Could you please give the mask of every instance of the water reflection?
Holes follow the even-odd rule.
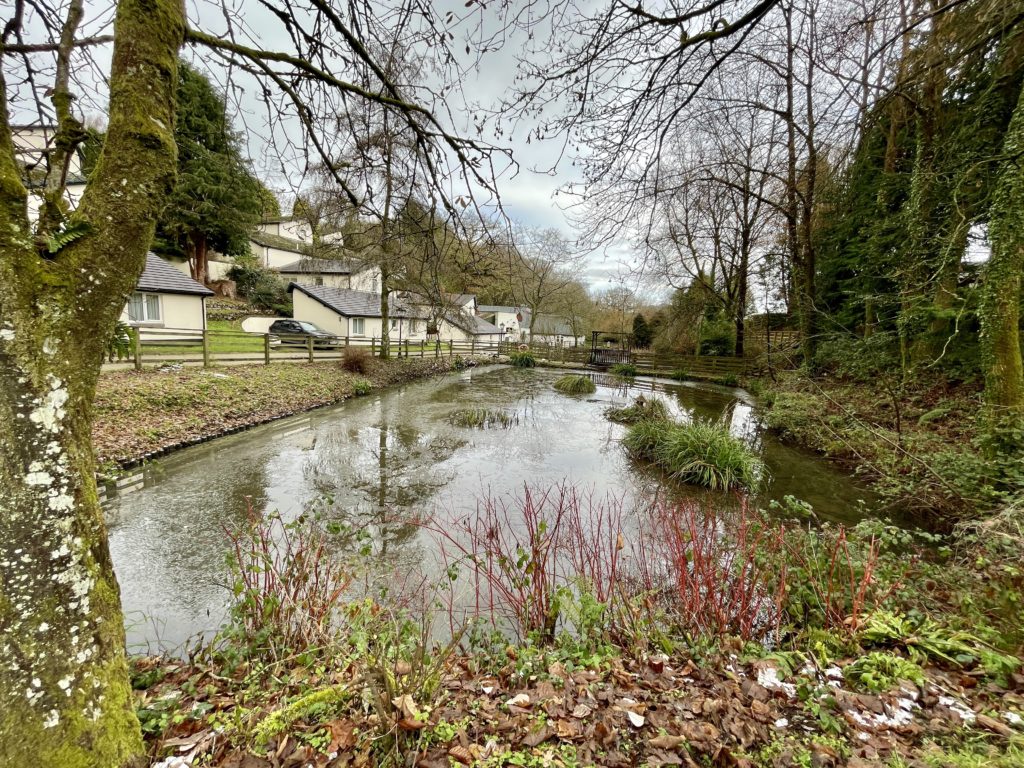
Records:
[[[592,488],[597,496],[653,492],[662,480],[657,473],[630,463],[619,443],[626,429],[603,418],[606,408],[626,406],[640,393],[665,400],[675,418],[720,421],[762,451],[772,479],[758,503],[792,494],[811,502],[822,516],[850,520],[857,514],[855,499],[866,495],[849,480],[819,460],[780,445],[762,435],[752,403],[741,390],[681,383],[597,378],[598,391],[586,399],[561,395],[550,386],[561,374],[557,371],[492,368],[468,371],[431,381],[419,382],[194,447],[170,456],[145,470],[142,490],[116,496],[108,502],[112,551],[130,624],[145,614],[158,623],[130,625],[129,640],[134,647],[157,640],[172,647],[198,631],[218,625],[224,605],[224,528],[242,523],[250,503],[257,511],[279,510],[286,519],[314,511],[333,518],[370,543],[377,558],[391,568],[411,567],[431,558],[431,540],[409,523],[411,517],[440,509],[453,513],[472,513],[476,499],[488,489],[498,495],[529,485],[549,486],[564,479]],[[508,429],[481,429],[452,424],[455,411],[477,408],[505,411],[516,416],[516,424]],[[695,489],[675,488],[677,495],[705,495]]]

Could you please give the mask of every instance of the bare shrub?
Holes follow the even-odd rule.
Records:
[[[445,568],[454,579],[459,568],[467,568],[473,583],[467,612],[490,619],[496,626],[503,622],[519,635],[549,642],[566,623],[566,603],[585,594],[603,607],[602,631],[621,640],[636,639],[656,623],[665,631],[717,637],[735,635],[751,640],[776,632],[781,614],[777,600],[784,594],[762,558],[783,553],[782,529],[772,527],[747,511],[745,505],[729,518],[695,502],[643,502],[640,509],[633,509],[621,495],[598,498],[564,482],[545,490],[525,486],[521,495],[499,499],[488,493],[478,503],[474,514],[453,519],[450,514],[421,523],[437,540]]]
[[[350,346],[345,349],[344,356],[341,362],[342,369],[349,373],[360,375],[366,375],[372,372],[372,357],[369,351],[365,347]]]
[[[250,503],[246,524],[235,529],[224,528],[230,547],[229,563],[232,579],[231,623],[226,631],[228,640],[243,643],[248,652],[278,660],[288,655],[324,648],[333,642],[337,635],[336,615],[351,579],[347,569],[332,554],[330,535],[313,520],[303,517],[291,522],[284,521],[278,513],[262,515],[254,511]]]

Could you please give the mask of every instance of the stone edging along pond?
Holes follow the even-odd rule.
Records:
[[[103,374],[98,383],[94,414],[93,441],[99,465],[108,470],[129,469],[174,451],[358,396],[353,385],[363,379],[375,390],[452,371],[469,362],[467,358],[409,359],[370,362],[366,375],[344,372],[337,362],[295,363],[268,366],[238,366],[206,369],[177,367]],[[474,363],[493,362],[487,358],[474,358]]]

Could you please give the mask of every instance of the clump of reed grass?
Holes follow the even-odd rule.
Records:
[[[531,351],[517,351],[509,353],[510,363],[513,367],[526,368],[531,368],[536,367],[536,360]]]
[[[666,404],[660,399],[653,397],[649,399],[641,395],[629,406],[621,408],[612,408],[607,410],[605,414],[609,420],[624,424],[635,424],[645,420],[658,421],[665,421],[669,419],[669,413]]]
[[[596,392],[596,385],[590,377],[583,375],[568,375],[558,379],[553,385],[556,390],[568,395],[591,394]]]
[[[634,378],[637,376],[638,370],[636,365],[631,363],[619,363],[612,366],[609,370],[613,375],[615,375],[626,378]]]
[[[653,462],[679,481],[718,490],[734,488],[755,488],[761,480],[764,470],[762,462],[741,440],[731,435],[725,425],[700,422],[682,424],[665,421],[646,420],[634,424],[624,440],[625,447],[633,457]]]
[[[449,420],[453,425],[467,428],[492,429],[496,428],[507,429],[519,424],[519,415],[502,410],[482,408],[472,408],[455,411],[450,415]]]

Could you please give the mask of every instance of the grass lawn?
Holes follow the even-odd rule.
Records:
[[[241,320],[209,320],[208,324],[210,347],[211,353],[263,352],[264,348],[264,340],[262,335],[244,333],[241,328]],[[198,340],[193,343],[182,343],[170,344],[143,342],[143,355],[198,355],[202,353],[202,344]]]

